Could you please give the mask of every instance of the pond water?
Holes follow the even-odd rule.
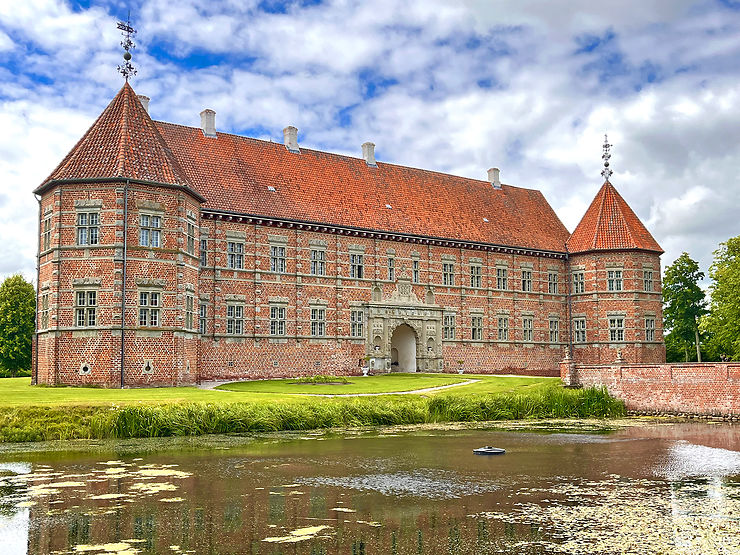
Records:
[[[16,452],[0,447],[0,553],[154,553],[355,554],[554,553],[740,553],[740,426],[688,423],[632,426],[610,433],[551,433],[479,429],[346,432],[248,438],[166,439],[107,443],[94,449],[71,450]],[[484,444],[507,448],[504,456],[474,456],[471,450]]]

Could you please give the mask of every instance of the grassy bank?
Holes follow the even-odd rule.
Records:
[[[0,410],[0,441],[7,442],[85,438],[90,439],[181,436],[217,433],[240,433],[339,427],[555,418],[617,417],[625,414],[624,405],[608,396],[604,389],[567,390],[557,386],[540,384],[537,388],[522,392],[506,392],[482,394],[449,393],[426,396],[416,395],[326,399],[294,396],[243,402],[195,402],[116,406],[25,406],[7,407]]]

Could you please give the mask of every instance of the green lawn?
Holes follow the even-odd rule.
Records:
[[[448,395],[466,395],[476,393],[523,392],[538,390],[547,384],[559,384],[559,378],[504,377],[477,375],[423,374],[389,374],[377,376],[350,378],[351,384],[341,385],[325,385],[291,384],[292,380],[264,380],[227,384],[219,390],[202,390],[192,387],[133,389],[113,389],[30,386],[30,378],[12,378],[0,379],[0,407],[77,405],[84,406],[146,404],[168,404],[192,402],[239,402],[295,400],[309,397],[300,394],[309,393],[345,394],[350,393],[382,393],[398,391],[409,391],[460,382],[471,379],[481,380],[476,383],[439,391]]]

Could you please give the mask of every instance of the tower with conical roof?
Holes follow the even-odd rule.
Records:
[[[66,157],[34,193],[40,198],[39,301],[40,310],[34,365],[34,382],[47,384],[150,385],[170,385],[195,382],[197,374],[197,318],[193,315],[198,299],[198,254],[195,239],[203,197],[192,188],[185,173],[167,146],[140,99],[127,82]]]
[[[662,314],[660,257],[662,249],[609,180],[612,172],[609,166],[610,146],[605,136],[603,184],[578,225],[567,241],[571,277],[570,306],[572,329],[573,361],[592,364],[611,363],[618,359],[633,363],[656,363],[665,361],[665,349],[662,334]]]

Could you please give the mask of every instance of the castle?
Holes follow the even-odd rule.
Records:
[[[33,383],[120,386],[191,384],[201,380],[358,373],[363,365],[375,372],[403,371],[508,373],[559,376],[558,364],[564,357],[587,364],[664,361],[659,246],[607,178],[574,233],[570,235],[539,191],[501,184],[498,169],[490,169],[486,180],[476,180],[376,161],[373,143],[362,144],[362,159],[301,148],[294,126],[284,129],[284,145],[218,132],[213,110],[202,111],[200,129],[151,120],[147,97],[138,97],[127,82],[74,148],[35,192],[39,201],[38,308],[33,367]]]

